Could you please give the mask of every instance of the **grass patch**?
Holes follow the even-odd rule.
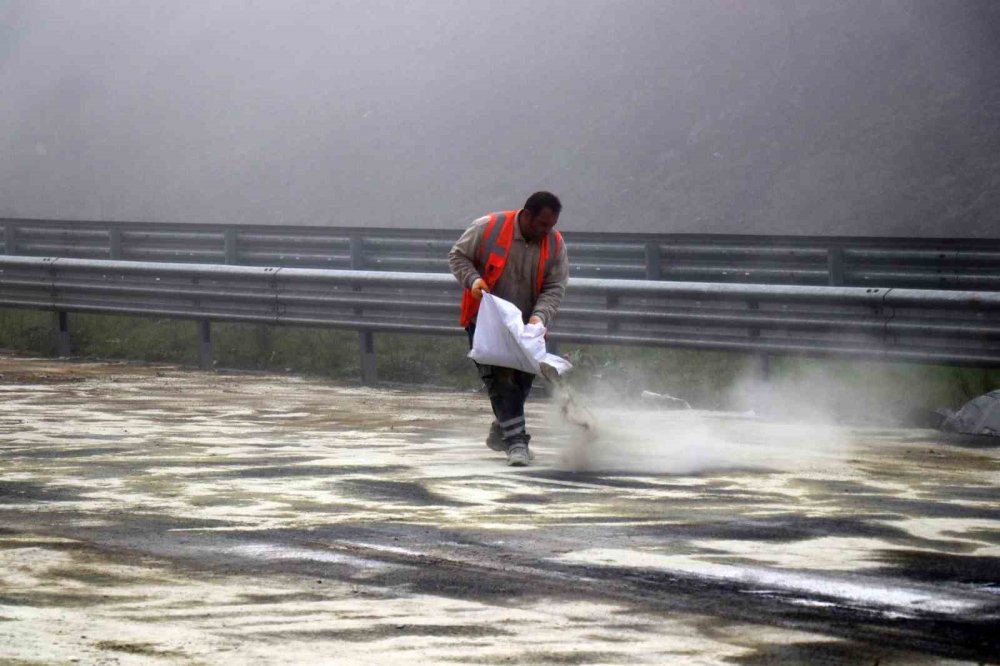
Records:
[[[453,388],[474,388],[481,384],[472,361],[467,358],[469,346],[464,332],[461,336],[437,336],[384,334],[376,336],[377,368],[379,377],[388,381],[407,383],[431,384]]]
[[[955,407],[1000,385],[1000,370],[910,364],[771,357],[768,382],[762,382],[758,357],[739,353],[586,345],[562,345],[560,349],[577,366],[572,379],[578,387],[596,395],[627,399],[638,398],[643,390],[680,396],[700,408],[793,412],[798,408],[849,420],[906,420],[909,414],[943,406]],[[212,324],[214,355],[218,367],[294,373],[356,382],[360,374],[360,335],[354,331],[226,323]],[[69,318],[73,355],[86,358],[138,360],[196,366],[198,345],[196,322],[153,318],[71,314]],[[377,370],[380,381],[469,389],[479,387],[478,375],[466,355],[468,347],[465,335],[439,336],[376,334]],[[54,354],[53,313],[0,308],[0,348],[42,355]]]
[[[292,373],[348,380],[360,378],[360,340],[357,331],[231,323],[212,323],[213,356],[217,367]],[[198,361],[198,334],[196,321],[71,313],[69,319],[72,355],[84,358],[133,360],[195,366]],[[453,388],[478,387],[478,377],[471,362],[466,357],[468,346],[464,335],[440,336],[377,334],[375,338],[378,376],[381,381],[417,384],[430,384]],[[55,355],[53,313],[0,308],[0,348],[46,356]]]
[[[360,361],[357,334],[351,331],[305,328],[290,328],[248,324],[218,323],[212,325],[214,359],[219,367],[250,369],[344,378],[355,378],[359,376]]]
[[[55,353],[55,347],[53,335],[53,313],[26,310],[0,309],[0,347],[13,349],[23,352],[44,355],[50,355]]]

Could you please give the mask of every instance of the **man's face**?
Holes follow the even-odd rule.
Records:
[[[532,241],[540,240],[544,237],[556,226],[558,219],[558,214],[553,211],[549,208],[542,208],[537,215],[533,215],[526,209],[522,211],[522,233],[527,240]]]

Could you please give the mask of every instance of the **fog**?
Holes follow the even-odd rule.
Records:
[[[565,200],[564,230],[996,237],[1000,189],[1000,4],[991,0],[684,1],[644,0],[364,1],[306,2],[99,0],[0,0],[0,216],[192,222],[404,226],[460,229],[483,212],[517,206],[533,189],[552,189]]]

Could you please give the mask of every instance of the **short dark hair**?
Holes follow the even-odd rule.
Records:
[[[550,192],[546,191],[538,191],[529,196],[522,208],[529,211],[533,216],[536,215],[546,208],[550,209],[557,215],[561,213],[562,205],[558,197]]]

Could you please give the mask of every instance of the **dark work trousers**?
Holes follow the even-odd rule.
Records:
[[[526,441],[531,438],[527,435],[525,425],[524,406],[530,392],[534,375],[514,369],[475,363],[488,393],[496,420],[501,430],[504,440],[508,445],[516,441]],[[471,350],[475,327],[475,323],[466,328]]]

